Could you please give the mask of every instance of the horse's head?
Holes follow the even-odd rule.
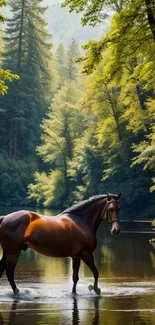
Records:
[[[119,220],[119,214],[120,208],[119,199],[121,195],[121,193],[116,196],[117,197],[111,197],[108,193],[107,195],[107,199],[106,204],[104,209],[103,218],[109,225],[111,234],[114,235],[119,235],[121,228]]]

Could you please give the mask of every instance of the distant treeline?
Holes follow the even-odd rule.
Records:
[[[115,11],[109,32],[99,41],[90,41],[85,45],[86,57],[74,61],[81,56],[77,44],[73,39],[66,51],[61,41],[56,52],[52,54],[50,39],[43,16],[46,8],[40,7],[40,0],[16,0],[11,3],[14,17],[8,21],[1,60],[4,67],[19,75],[21,79],[11,82],[7,94],[0,99],[0,185],[0,205],[21,205],[30,204],[56,208],[62,208],[87,198],[93,195],[109,192],[122,192],[121,205],[121,218],[154,218],[155,202],[155,97],[154,89],[155,81],[154,69],[155,63],[155,42],[147,19],[137,31],[137,23],[131,25],[129,33],[124,34],[130,20],[125,14],[125,8]],[[147,40],[145,36],[147,30]]]

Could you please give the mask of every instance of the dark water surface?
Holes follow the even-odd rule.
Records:
[[[155,325],[155,253],[148,241],[150,237],[147,235],[122,233],[118,238],[112,238],[108,233],[107,228],[102,225],[98,232],[98,246],[95,252],[95,261],[100,273],[99,283],[102,293],[98,298],[93,292],[88,290],[88,286],[93,283],[92,275],[88,268],[83,264],[81,264],[80,273],[80,279],[77,287],[78,295],[76,299],[72,297],[71,293],[72,283],[72,271],[71,260],[68,258],[64,259],[48,258],[35,253],[30,250],[21,253],[20,259],[17,266],[15,276],[20,292],[19,296],[15,300],[10,287],[4,274],[0,281],[0,324],[9,325],[57,325],[80,325],[84,324],[93,325]],[[54,213],[48,210],[43,213],[47,215]],[[1,208],[0,214],[5,214],[5,209]]]

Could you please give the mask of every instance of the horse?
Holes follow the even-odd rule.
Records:
[[[58,257],[72,257],[72,262],[73,273],[72,277],[73,281],[72,293],[76,295],[76,286],[79,279],[78,274],[81,260],[89,267],[93,274],[94,278],[94,284],[93,288],[96,294],[100,295],[100,290],[98,286],[98,280],[99,274],[94,262],[93,252],[97,245],[96,233],[101,221],[105,220],[108,224],[112,235],[119,235],[121,228],[119,220],[120,200],[120,194],[108,194],[96,195],[88,199],[74,205],[66,209],[61,213],[54,217],[45,216],[31,211],[23,210],[14,212],[0,218],[0,241],[3,253],[0,263],[0,278],[6,270],[6,276],[15,295],[19,294],[19,290],[14,280],[14,272],[21,250],[25,251],[29,248],[45,256]]]

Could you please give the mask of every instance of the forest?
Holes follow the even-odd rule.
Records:
[[[82,49],[74,38],[66,48],[61,40],[55,50],[45,19],[46,8],[41,0],[13,0],[8,1],[13,16],[7,20],[2,14],[0,18],[6,28],[1,31],[0,76],[0,192],[0,205],[21,206],[41,206],[61,209],[94,195],[110,192],[115,193],[121,192],[121,217],[128,219],[153,219],[155,207],[155,52],[155,5],[154,0],[137,0],[133,1],[119,0],[90,0],[65,0],[60,6],[68,7],[70,11],[81,13],[81,24],[88,26],[105,25],[109,15],[109,26],[99,40],[89,40],[83,44]],[[6,1],[1,1],[0,5],[7,5]]]

